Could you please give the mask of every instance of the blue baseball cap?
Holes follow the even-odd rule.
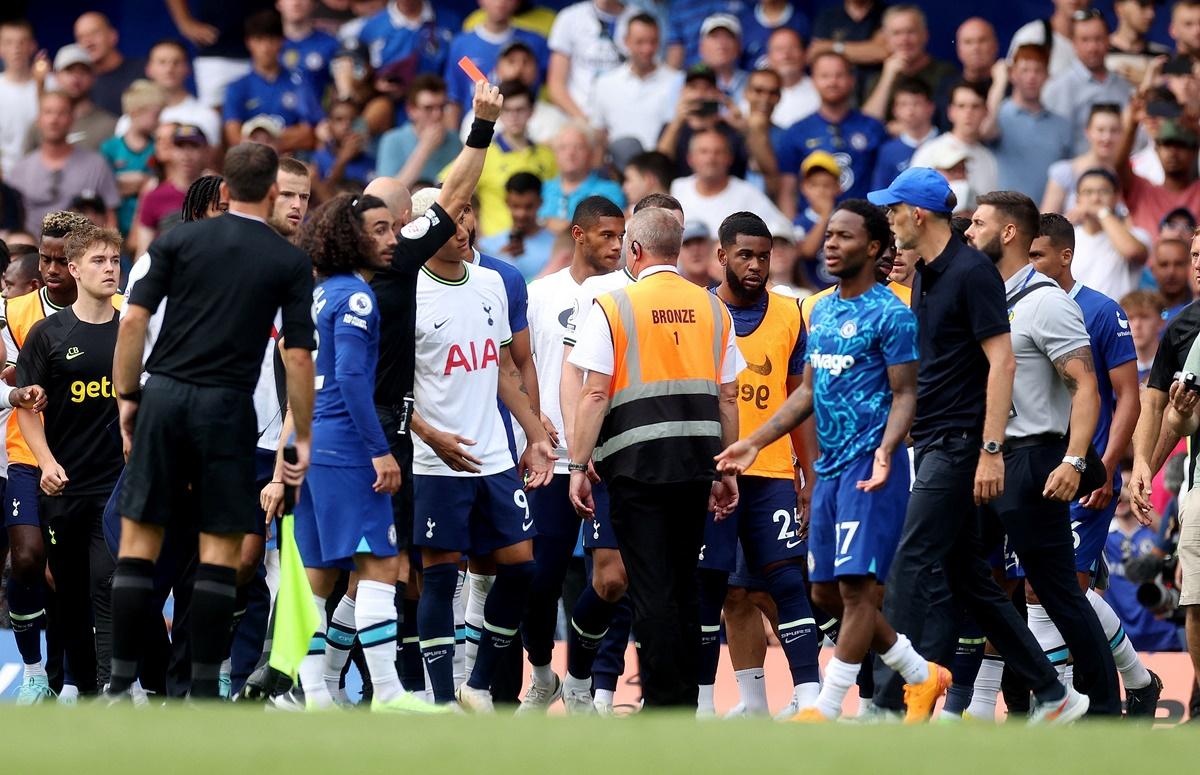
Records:
[[[911,167],[898,175],[886,189],[869,192],[866,198],[873,204],[884,207],[902,203],[934,212],[950,213],[954,208],[950,203],[952,192],[946,178],[936,170],[925,167]]]

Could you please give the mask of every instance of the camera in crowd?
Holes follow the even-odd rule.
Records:
[[[1183,384],[1184,388],[1193,392],[1200,392],[1200,376],[1192,372],[1182,371],[1174,374],[1174,380]]]
[[[1178,608],[1180,597],[1180,591],[1175,585],[1175,575],[1178,557],[1174,552],[1174,543],[1172,539],[1171,552],[1164,556],[1152,554],[1130,559],[1125,563],[1124,572],[1128,580],[1138,585],[1136,596],[1138,603],[1160,618],[1182,621],[1182,615]]]

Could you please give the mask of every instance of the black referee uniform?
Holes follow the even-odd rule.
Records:
[[[161,330],[145,368],[149,375],[137,415],[131,454],[119,501],[121,517],[157,527],[194,522],[202,534],[243,534],[252,530],[258,517],[255,483],[256,418],[252,398],[276,310],[282,309],[283,332],[288,348],[315,349],[311,310],[313,283],[310,259],[261,220],[232,212],[219,218],[183,224],[154,242],[149,250],[150,270],[134,288],[128,303],[153,311],[168,299]],[[237,570],[201,562],[197,569],[192,600],[192,697],[217,697],[220,663],[227,652]],[[115,630],[112,693],[122,693],[135,678],[140,647],[134,639],[152,598],[152,562],[122,557],[113,586]]]
[[[39,497],[48,565],[55,581],[55,616],[63,633],[65,650],[74,682],[82,694],[92,694],[107,681],[111,654],[110,584],[115,561],[103,534],[103,511],[123,466],[117,408],[111,377],[119,320],[116,308],[110,321],[102,324],[83,323],[69,307],[33,325],[16,365],[18,386],[41,385],[47,390],[47,405],[43,413],[47,446],[69,479],[60,495]]]

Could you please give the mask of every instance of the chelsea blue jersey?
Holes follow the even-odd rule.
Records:
[[[886,286],[875,284],[865,294],[844,300],[838,292],[830,293],[815,304],[811,314],[806,357],[813,374],[813,398],[817,432],[821,453],[813,466],[822,477],[836,475],[857,458],[873,452],[881,442],[891,406],[892,392],[887,372],[889,366],[917,361],[918,357],[916,316]]]
[[[371,466],[371,459],[389,453],[389,448],[375,410],[373,396],[379,348],[379,311],[372,288],[359,276],[354,274],[339,274],[324,280],[314,290],[313,310],[318,340],[315,368],[315,399],[312,428],[312,463],[333,466]]]

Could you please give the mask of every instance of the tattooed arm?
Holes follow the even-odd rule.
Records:
[[[1071,350],[1054,359],[1053,363],[1061,378],[1071,394],[1070,436],[1068,440],[1067,455],[1085,458],[1094,431],[1099,412],[1099,397],[1090,346],[1083,346]],[[1052,500],[1067,502],[1074,498],[1079,486],[1080,474],[1072,465],[1064,462],[1059,464],[1050,474],[1044,487],[1043,496]]]

